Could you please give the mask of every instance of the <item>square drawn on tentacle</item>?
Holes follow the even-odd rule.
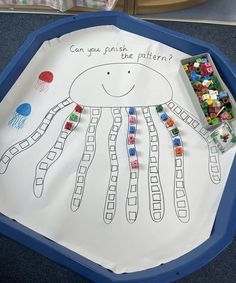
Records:
[[[112,176],[111,179],[112,182],[117,182],[117,176]]]
[[[180,109],[177,105],[174,110],[175,113],[180,114],[182,110],[181,111],[181,107]],[[181,116],[182,116],[182,115],[181,114]]]
[[[86,151],[94,151],[94,145],[87,145],[86,147]]]
[[[99,109],[92,109],[92,115],[99,115],[99,111],[100,113]]]
[[[121,117],[115,117],[114,121],[117,123],[121,123]]]
[[[108,202],[107,207],[107,209],[114,209],[114,202]]]
[[[82,160],[85,161],[89,161],[91,157],[91,155],[89,154],[83,154]]]
[[[37,141],[41,136],[42,135],[38,132],[35,133],[35,134],[31,136],[34,141]]]
[[[151,142],[157,142],[157,136],[155,135],[151,137]]]
[[[20,144],[19,142],[20,147],[24,149],[25,148],[30,145],[28,141],[26,140],[22,141]]]
[[[59,150],[63,149],[63,144],[60,142],[56,142],[55,146],[53,146],[57,149],[61,149]]]
[[[94,142],[95,138],[94,136],[90,136],[90,134],[87,138],[87,142]]]
[[[112,220],[112,215],[114,214],[110,213],[106,213],[105,219],[106,218],[108,220]]]
[[[10,159],[7,155],[5,155],[2,160],[2,161],[5,165]]]
[[[96,124],[98,122],[98,118],[92,118],[91,122],[92,124]]]
[[[47,156],[48,159],[52,161],[55,157],[56,156],[56,152],[52,151],[49,151],[49,152]]]
[[[151,190],[152,192],[156,192],[160,190],[159,189],[158,185],[153,185],[155,186],[151,186]]]
[[[42,185],[43,183],[43,178],[36,178],[36,185]]]
[[[137,186],[135,185],[131,185],[130,193],[131,192],[136,192],[137,188]]]
[[[11,150],[10,148],[10,152],[12,155],[16,154],[19,150],[15,147],[14,146]]]
[[[80,166],[79,169],[79,173],[83,174],[86,173],[87,167],[83,166]]]
[[[150,173],[158,173],[158,171],[156,166],[151,166],[150,169]]]
[[[153,194],[152,197],[153,201],[160,201],[161,199],[160,195],[158,192],[157,194]]]
[[[120,109],[112,109],[113,113],[115,114],[119,114],[120,113]]]
[[[155,203],[153,203],[153,210],[161,210],[161,203],[159,202]]]
[[[108,200],[112,201],[115,200],[115,194],[109,194],[108,199]]]
[[[151,179],[151,183],[158,183],[158,178],[155,176],[153,176],[149,179]]]
[[[128,205],[132,206],[137,204],[136,199],[136,197],[131,197],[133,198],[128,198]]]
[[[78,178],[77,182],[79,183],[83,183],[84,181],[84,176],[78,176]]]
[[[40,169],[47,170],[48,168],[48,163],[44,162],[41,162],[39,168]]]
[[[157,163],[157,160],[155,156],[153,156],[150,158],[150,162],[153,163]]]
[[[73,205],[77,207],[79,207],[80,203],[80,199],[74,198],[73,201]]]
[[[88,132],[90,133],[94,133],[95,131],[95,126],[89,126]]]

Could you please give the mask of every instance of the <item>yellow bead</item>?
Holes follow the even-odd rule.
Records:
[[[213,104],[214,100],[210,98],[208,99],[205,100],[205,101],[209,106]]]
[[[188,64],[184,64],[186,65],[183,65],[183,67],[185,71],[188,71]]]

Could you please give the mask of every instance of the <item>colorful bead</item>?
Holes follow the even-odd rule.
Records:
[[[179,129],[178,128],[174,128],[171,130],[171,134],[174,136],[178,135],[179,133]]]
[[[75,113],[71,113],[69,119],[70,121],[77,122],[78,121],[78,117]]]
[[[135,107],[130,107],[129,110],[129,115],[133,115],[137,112],[136,111]]]
[[[166,121],[169,117],[166,113],[163,113],[163,115],[162,113],[160,117],[162,121]]]
[[[131,124],[135,124],[136,122],[136,117],[134,116],[130,116],[129,119],[129,123]]]
[[[65,129],[70,130],[72,130],[73,126],[73,124],[72,123],[67,121],[65,125]]]
[[[156,110],[158,113],[163,111],[163,106],[161,105],[157,105],[156,108]]]
[[[83,109],[78,103],[77,106],[76,104],[74,111],[75,109],[75,112],[81,113]]]
[[[174,124],[174,122],[172,118],[168,118],[166,121],[166,127],[172,127]]]
[[[135,136],[133,135],[128,135],[128,144],[134,144],[135,142]]]
[[[173,139],[173,145],[176,146],[181,146],[181,142],[180,138],[177,137]]]
[[[129,155],[131,156],[135,156],[136,152],[136,149],[134,148],[129,148]]]
[[[136,129],[135,126],[130,126],[129,129],[129,133],[131,134],[135,134],[136,133]]]
[[[138,168],[139,166],[138,162],[139,161],[135,160],[131,162],[131,168],[134,169]]]
[[[177,147],[176,146],[175,151],[176,156],[182,156],[183,154],[183,148],[181,147]]]

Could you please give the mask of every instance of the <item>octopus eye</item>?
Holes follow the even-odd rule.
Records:
[[[107,72],[107,75],[110,75],[110,72]]]
[[[128,72],[130,75],[130,70]]]

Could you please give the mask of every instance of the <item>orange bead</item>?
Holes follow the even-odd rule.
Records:
[[[168,118],[166,122],[166,127],[170,127],[174,125],[174,122],[172,118]]]
[[[176,156],[181,156],[183,153],[183,148],[181,147],[176,147],[175,150]]]

